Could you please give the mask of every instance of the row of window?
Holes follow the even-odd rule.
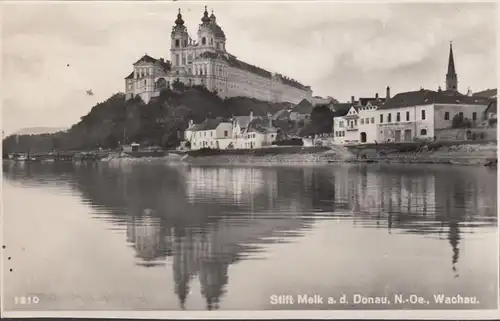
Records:
[[[444,119],[446,120],[450,120],[450,112],[445,112],[444,115]],[[477,120],[477,114],[478,113],[474,112],[472,114],[472,120],[475,121]],[[464,116],[463,112],[460,112],[455,115],[458,115],[461,120],[465,119],[464,118]]]
[[[335,131],[335,137],[344,137],[345,135],[345,131]]]
[[[386,122],[389,123],[393,122],[391,113],[388,113],[386,118]],[[396,114],[396,118],[395,122],[400,122],[401,120],[401,112],[397,112]],[[426,112],[425,110],[421,110],[421,120],[425,120],[426,118]],[[405,121],[410,121],[410,113],[411,112],[407,111],[405,113]],[[380,114],[380,123],[383,123],[384,121],[384,115],[382,114]]]
[[[198,134],[197,136],[200,137],[207,137],[207,131],[202,131],[195,133],[195,135],[196,137],[196,134]],[[224,137],[228,137],[228,132],[226,129],[224,132]],[[214,136],[214,131],[210,131],[210,132],[209,136],[212,137]]]

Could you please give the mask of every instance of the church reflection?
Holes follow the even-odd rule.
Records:
[[[185,308],[193,283],[199,283],[200,291],[206,302],[206,309],[218,309],[229,280],[228,270],[230,265],[258,256],[268,243],[291,241],[313,227],[318,217],[345,218],[351,220],[355,228],[387,229],[388,233],[405,233],[437,238],[449,243],[451,264],[455,277],[459,277],[460,244],[463,233],[472,233],[472,224],[496,226],[497,216],[496,193],[496,180],[486,179],[491,173],[482,168],[432,167],[377,165],[339,165],[323,167],[245,168],[215,168],[192,167],[177,169],[164,166],[130,166],[125,170],[100,165],[98,169],[51,167],[53,172],[40,172],[35,167],[22,176],[16,176],[4,167],[5,178],[12,180],[29,180],[50,184],[50,177],[57,177],[57,185],[63,179],[70,184],[96,209],[106,209],[106,215],[113,217],[112,223],[125,227],[127,242],[134,248],[137,264],[147,268],[163,267],[172,268],[174,287],[181,308]]]

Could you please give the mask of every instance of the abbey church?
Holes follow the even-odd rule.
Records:
[[[152,97],[157,97],[162,89],[170,88],[174,82],[179,81],[188,86],[193,85],[201,85],[212,91],[216,91],[220,97],[225,98],[240,96],[254,98],[264,101],[298,103],[304,99],[312,101],[312,92],[311,88],[278,73],[274,73],[242,61],[226,51],[226,37],[224,32],[218,24],[214,12],[209,16],[206,6],[198,28],[196,41],[189,36],[187,28],[181,14],[180,9],[171,32],[171,38],[170,61],[162,59],[156,59],[146,54],[135,63],[133,72],[125,80],[125,89],[127,100],[138,95],[147,103]]]

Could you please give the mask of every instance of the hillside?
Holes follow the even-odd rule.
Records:
[[[236,97],[223,100],[214,93],[210,92],[203,87],[191,87],[180,92],[168,90],[163,91],[160,96],[146,104],[141,99],[134,99],[126,101],[123,93],[117,93],[106,100],[94,106],[88,114],[82,117],[80,121],[65,132],[61,132],[50,134],[9,136],[3,140],[3,153],[22,152],[35,152],[50,151],[54,149],[65,150],[81,150],[94,149],[98,146],[105,148],[115,148],[124,141],[129,144],[134,141],[146,145],[159,145],[167,148],[177,146],[191,118],[196,123],[202,122],[206,117],[227,117],[253,114],[257,116],[269,113],[273,114],[289,105],[282,103],[275,104],[244,97]]]

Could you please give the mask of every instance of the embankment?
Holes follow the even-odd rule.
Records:
[[[330,161],[336,160],[340,161],[342,156],[341,153],[334,152],[330,149],[326,147],[312,147],[290,146],[288,147],[273,147],[249,150],[232,150],[216,151],[218,150],[191,151],[187,153],[188,157],[184,159],[187,163],[195,165],[228,165],[232,164],[239,165],[245,164],[258,165],[268,165],[285,164],[326,163]]]
[[[189,151],[184,161],[194,165],[251,165],[270,166],[278,164],[321,164],[337,162],[404,163],[418,163],[427,164],[431,163],[442,164],[483,165],[492,159],[497,159],[497,142],[491,143],[448,145],[419,146],[418,148],[412,148],[397,146],[389,146],[373,148],[348,148],[337,146],[331,148],[325,147],[280,147],[249,150],[217,151]]]

